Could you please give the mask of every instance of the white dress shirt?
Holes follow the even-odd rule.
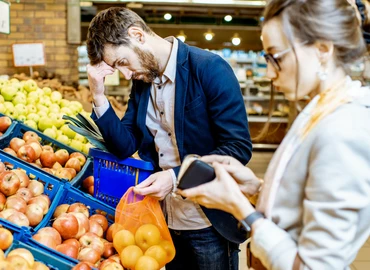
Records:
[[[146,125],[154,137],[155,146],[159,159],[159,166],[164,170],[169,170],[172,175],[174,186],[176,182],[176,177],[174,172],[171,168],[181,165],[181,163],[176,140],[174,124],[175,119],[175,88],[178,41],[175,37],[169,37],[165,39],[173,44],[169,60],[162,76],[155,79],[151,87],[146,120]],[[194,203],[179,196],[172,197],[170,193],[165,200],[165,205],[168,223],[169,228],[177,230],[190,230],[203,229],[212,225],[201,209],[199,205]],[[107,99],[103,106],[93,108],[98,118],[106,112],[109,107]]]

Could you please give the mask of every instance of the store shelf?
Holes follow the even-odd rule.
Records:
[[[249,115],[248,117],[248,121],[251,122],[262,123],[266,123],[268,120],[268,116],[261,116]],[[273,123],[288,123],[288,118],[284,117],[271,117],[270,121],[268,122]]]
[[[270,100],[271,95],[264,95],[262,96],[243,96],[243,99],[246,101],[261,101]],[[275,100],[285,100],[285,97],[283,96],[276,96],[275,94],[274,99]]]

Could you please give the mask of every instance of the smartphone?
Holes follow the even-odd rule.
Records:
[[[200,156],[194,155],[189,155],[185,157],[185,158],[181,166],[178,178],[178,182],[177,187],[179,189],[186,189],[194,187],[212,181],[216,177],[214,169],[212,166],[200,160],[199,161]]]

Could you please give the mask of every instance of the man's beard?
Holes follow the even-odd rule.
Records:
[[[141,65],[144,71],[139,73],[135,73],[133,79],[137,79],[142,80],[147,83],[149,83],[153,82],[156,77],[159,77],[160,73],[159,64],[157,60],[151,52],[142,50],[137,47],[132,48],[137,55],[139,59]]]

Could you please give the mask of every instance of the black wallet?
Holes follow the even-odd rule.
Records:
[[[186,189],[198,186],[199,185],[212,181],[216,177],[215,172],[213,167],[206,163],[198,159],[195,159],[195,160],[191,162],[187,169],[183,172],[181,177],[177,186],[177,188],[182,189]]]

